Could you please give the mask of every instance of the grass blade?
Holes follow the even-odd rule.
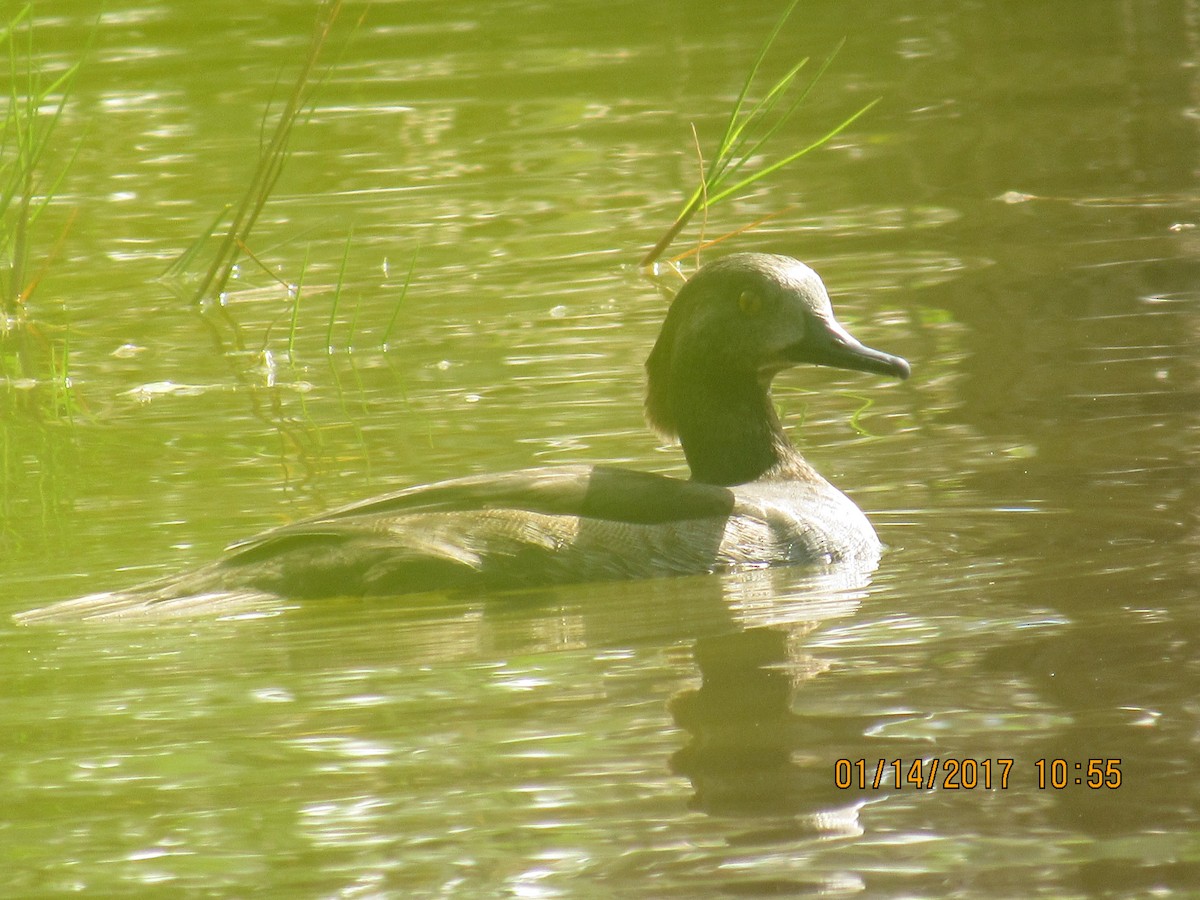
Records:
[[[781,113],[776,113],[809,59],[801,59],[771,84],[760,100],[750,104],[751,88],[770,50],[798,3],[792,0],[761,48],[735,101],[712,163],[705,174],[702,165],[700,182],[687,199],[672,224],[642,259],[640,265],[644,267],[655,263],[696,214],[749,187],[825,144],[860,118],[878,102],[878,98],[868,103],[817,139],[774,163],[741,178],[737,177],[751,160],[755,159],[810,95],[844,44],[840,42],[814,75]],[[748,229],[752,225],[730,233],[735,234]]]
[[[14,17],[10,19],[7,25],[0,29],[0,44],[5,43],[22,21],[29,17],[32,11],[32,3],[27,3]]]
[[[333,353],[332,334],[337,310],[339,306],[348,263],[348,259],[353,237],[353,228],[352,225],[348,232],[333,297],[333,305],[328,324],[326,339],[326,353]],[[352,340],[353,332],[352,324],[351,336],[348,341]]]
[[[262,151],[252,179],[236,209],[232,223],[222,238],[215,256],[194,295],[194,302],[199,303],[207,296],[221,294],[231,274],[239,253],[238,243],[247,244],[251,232],[276,185],[288,158],[291,132],[305,106],[313,98],[310,86],[314,69],[343,5],[343,0],[326,0],[322,5],[315,22],[308,52],[269,140]]]
[[[170,278],[179,276],[188,269],[203,247],[216,231],[221,222],[233,207],[232,204],[225,204],[206,228],[191,245],[165,269],[160,278]]]
[[[709,205],[714,204],[727,197],[744,189],[823,145],[848,127],[877,104],[881,98],[875,98],[845,120],[825,134],[799,150],[725,189],[709,199]]]
[[[414,253],[403,285],[381,342],[381,348],[387,350],[394,327],[396,323],[408,290],[412,280],[420,248],[418,247]]]
[[[289,360],[294,364],[295,359],[294,352],[295,341],[298,324],[299,311],[308,264],[309,251],[307,248],[302,265],[299,278],[294,290],[294,297],[289,332],[287,350]]]
[[[772,32],[762,47],[743,85],[733,108],[717,156],[724,156],[731,147],[737,128],[738,117],[755,78],[771,47],[800,0],[793,0],[776,24]]]

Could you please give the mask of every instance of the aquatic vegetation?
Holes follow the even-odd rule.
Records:
[[[315,77],[316,67],[342,9],[344,0],[325,0],[319,6],[308,51],[268,139],[261,146],[256,167],[239,202],[225,205],[200,236],[167,270],[166,276],[179,276],[197,259],[211,238],[219,235],[217,249],[192,296],[195,303],[221,295],[243,254],[249,255],[248,248],[251,234],[262,211],[269,200],[290,156],[290,143],[293,129],[304,112],[311,107],[322,80]],[[263,134],[267,132],[271,111],[268,107],[263,120]],[[231,211],[232,219],[222,226]]]
[[[56,196],[82,142],[77,142],[64,159],[51,151],[62,143],[51,139],[61,121],[87,48],[73,64],[52,77],[37,63],[34,42],[33,4],[28,3],[0,26],[0,46],[6,50],[8,87],[0,114],[0,331],[0,372],[7,380],[33,386],[49,381],[53,384],[51,409],[69,413],[72,408],[69,392],[67,337],[51,339],[46,328],[27,316],[27,305],[59,254],[76,216],[69,214],[49,249],[39,253],[35,227]]]
[[[50,216],[43,215],[56,199],[83,141],[64,141],[58,132],[87,48],[73,64],[50,73],[36,53],[33,3],[27,3],[0,23],[0,64],[5,70],[0,98],[0,550],[42,539],[12,525],[22,503],[38,502],[47,537],[69,517],[69,474],[79,470],[75,442],[62,439],[64,424],[69,429],[83,409],[72,382],[70,323],[49,323],[31,310],[31,301],[61,252],[76,217],[74,210],[55,216],[60,222],[48,227]]]
[[[289,299],[286,355],[294,360],[301,323],[301,307],[305,294],[305,276],[309,267],[309,253],[306,249],[299,271],[292,277],[281,277],[251,249],[253,231],[288,162],[293,133],[297,125],[315,108],[317,94],[336,62],[320,73],[317,67],[331,39],[344,4],[343,0],[323,0],[317,10],[308,50],[277,117],[269,103],[260,126],[264,138],[259,149],[258,161],[240,200],[223,206],[188,248],[162,274],[167,279],[180,278],[193,268],[216,240],[216,247],[190,297],[195,304],[221,299],[243,259],[254,263],[262,272],[280,284]],[[339,343],[349,349],[357,327],[357,305],[353,311],[347,334],[335,341],[335,335],[353,242],[353,228],[347,234],[335,286],[322,290],[333,294],[325,333],[325,350],[331,354]],[[231,327],[236,349],[244,349],[239,328],[222,302],[211,309]],[[382,343],[385,347],[413,274],[411,267]],[[268,327],[260,353],[265,353],[272,329]]]
[[[749,98],[759,72],[772,46],[797,5],[799,0],[792,0],[763,45],[741,88],[711,163],[672,224],[641,261],[643,268],[654,264],[698,212],[706,212],[722,201],[739,193],[825,144],[848,127],[876,104],[879,98],[866,104],[834,127],[800,149],[755,171],[743,172],[747,164],[758,156],[770,140],[806,100],[835,57],[841,45],[833,51],[808,82],[798,92],[793,90],[800,73],[809,62],[808,58],[801,59],[769,87],[762,98],[750,104]],[[760,223],[752,223],[703,246],[711,245]]]
[[[0,121],[0,258],[6,270],[0,302],[6,319],[13,317],[36,288],[39,278],[27,278],[30,260],[30,231],[57,191],[70,164],[70,159],[55,171],[47,172],[45,166],[51,135],[60,120],[80,63],[76,63],[46,85],[42,70],[34,63],[32,13],[32,4],[27,4],[0,29],[0,46],[6,46],[9,82],[3,117]],[[46,108],[53,110],[49,115],[42,115]]]

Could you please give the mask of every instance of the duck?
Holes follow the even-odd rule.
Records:
[[[457,478],[403,489],[284,525],[230,545],[218,560],[194,570],[122,590],[92,594],[17,615],[18,622],[121,617],[178,606],[215,609],[234,598],[272,597],[293,600],[339,596],[401,595],[435,590],[528,588],[559,584],[704,573],[779,565],[847,566],[870,572],[878,563],[883,548],[866,514],[804,459],[787,435],[771,396],[772,381],[784,370],[808,364],[907,379],[911,369],[906,359],[865,346],[836,321],[825,284],[812,268],[789,256],[743,251],[708,262],[687,279],[673,299],[647,361],[646,420],[662,438],[679,442],[691,473],[688,479],[603,465],[565,465]]]

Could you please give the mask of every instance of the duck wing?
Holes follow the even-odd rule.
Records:
[[[503,587],[702,571],[712,566],[726,521],[737,503],[733,492],[725,488],[613,467],[568,466],[462,478],[402,490],[280,527],[231,546],[218,564],[223,584],[237,583],[288,596],[399,593],[474,585]]]
[[[730,515],[736,503],[734,492],[727,488],[650,473],[607,466],[558,466],[465,477],[407,488],[345,506],[280,527],[230,545],[229,550],[247,549],[279,536],[345,520],[395,517],[415,513],[507,509],[645,524]]]

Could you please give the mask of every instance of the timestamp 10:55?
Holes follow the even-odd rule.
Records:
[[[835,761],[834,782],[838,789],[906,789],[942,790],[1009,789],[1014,759],[931,758],[875,760],[841,758]],[[1116,789],[1122,785],[1121,758],[1093,759],[1077,762],[1061,758],[1042,758],[1034,762],[1038,788],[1060,790],[1072,785],[1096,789]]]
[[[1099,759],[1089,759],[1084,762],[1075,762],[1060,758],[1049,759],[1044,758],[1035,761],[1039,789],[1051,788],[1057,790],[1064,789],[1070,785],[1083,786],[1093,789],[1116,789],[1122,785],[1121,758]]]

